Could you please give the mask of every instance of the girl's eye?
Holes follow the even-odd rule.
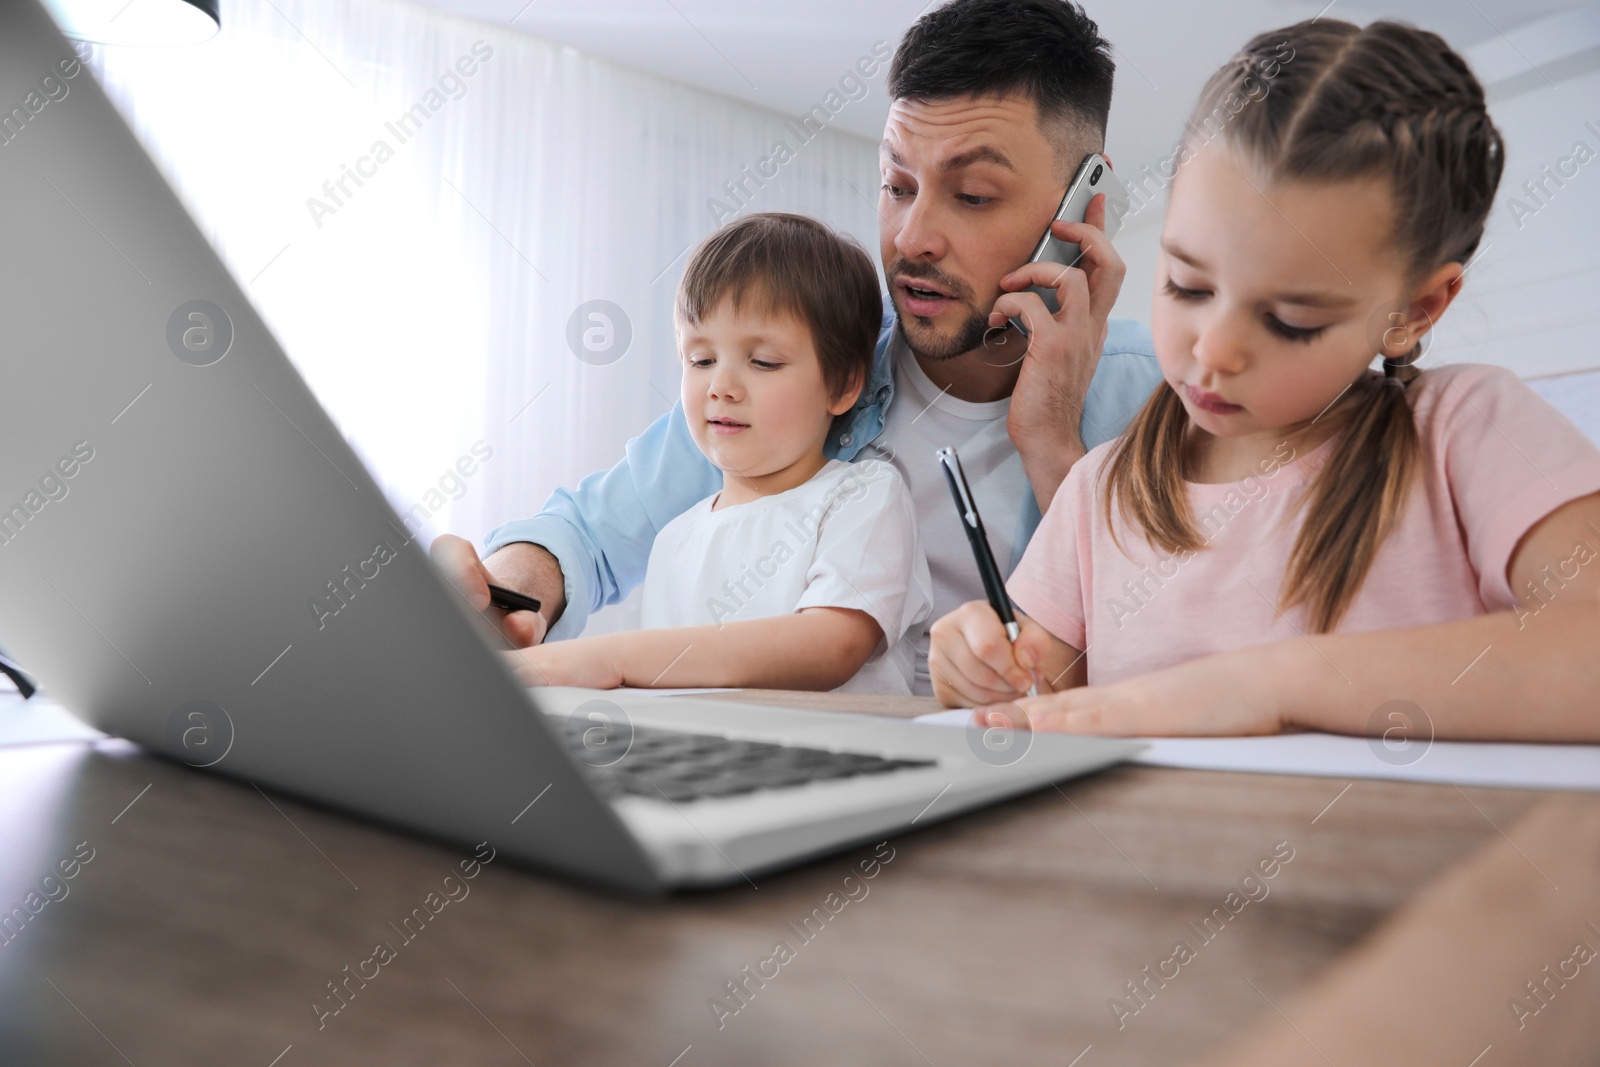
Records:
[[[714,357],[694,357],[689,359],[689,363],[692,367],[703,368],[708,366],[715,362]]]
[[[995,198],[981,196],[974,194],[956,194],[957,198],[973,206],[980,206],[989,202]]]
[[[908,192],[903,188],[886,182],[882,184],[881,189],[887,192],[891,199],[899,199]]]
[[[1196,301],[1207,295],[1205,291],[1178,287],[1169,277],[1164,283],[1164,293],[1171,298],[1184,301]]]
[[[1309,343],[1326,330],[1326,325],[1315,327],[1295,327],[1283,322],[1273,315],[1268,315],[1266,321],[1270,330],[1289,341],[1303,343]]]
[[[783,364],[776,362],[754,359],[750,362],[757,368],[763,370],[773,370],[781,368]]]

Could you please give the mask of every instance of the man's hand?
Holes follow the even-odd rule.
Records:
[[[469,541],[454,535],[444,534],[435,539],[430,550],[431,558],[474,608],[495,620],[504,636],[514,647],[521,648],[539,644],[547,632],[548,624],[543,612],[520,611],[506,612],[490,604],[489,582],[522,591],[522,583],[493,574],[479,558],[473,546]],[[539,590],[528,594],[539,597],[549,611],[549,603]],[[545,551],[536,546],[508,546],[503,552],[515,547]],[[502,553],[497,552],[491,559],[498,560]]]
[[[1007,291],[998,298],[988,320],[991,326],[1003,326],[1009,317],[1019,317],[1031,333],[1008,410],[1007,431],[1022,457],[1041,512],[1045,511],[1069,468],[1085,452],[1079,428],[1087,391],[1094,376],[1108,331],[1108,318],[1122,285],[1127,268],[1104,231],[1106,197],[1101,193],[1092,200],[1083,223],[1054,221],[1051,230],[1057,238],[1078,243],[1083,252],[1075,267],[1046,262],[1028,264],[1001,278],[1000,286]],[[1027,289],[1035,285],[1055,288],[1059,310],[1051,316],[1041,298]]]

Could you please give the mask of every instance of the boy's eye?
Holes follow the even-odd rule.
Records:
[[[1281,321],[1275,316],[1269,314],[1266,318],[1267,325],[1271,331],[1292,342],[1308,343],[1327,329],[1326,325],[1315,327],[1296,327]]]
[[[887,192],[891,199],[899,199],[908,191],[903,188],[888,182],[884,182],[881,187],[882,190]]]
[[[1207,295],[1205,291],[1178,287],[1169,277],[1164,284],[1164,291],[1166,295],[1175,299],[1185,301],[1196,301]]]
[[[983,196],[975,194],[962,194],[956,194],[957,198],[973,206],[980,206],[989,202],[995,198]]]
[[[704,356],[689,357],[688,363],[691,367],[702,368],[709,366],[716,361],[714,357]]]

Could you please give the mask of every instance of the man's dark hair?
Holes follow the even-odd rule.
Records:
[[[830,396],[836,400],[858,381],[864,384],[869,374],[884,311],[876,269],[869,254],[853,236],[836,232],[820,221],[794,213],[753,213],[733,220],[704,239],[691,256],[679,285],[674,312],[680,321],[698,327],[728,296],[736,313],[752,300],[757,314],[788,313],[807,325]]]
[[[1110,43],[1100,35],[1097,24],[1070,0],[953,0],[921,17],[902,38],[891,65],[887,85],[891,101],[906,98],[935,101],[963,95],[1024,95],[1035,102],[1041,130],[1056,150],[1058,161],[1069,174],[1079,161],[1065,159],[1069,139],[1089,150],[1101,150],[1110,109],[1115,68]]]

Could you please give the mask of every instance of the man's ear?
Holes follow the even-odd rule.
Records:
[[[851,409],[855,404],[864,386],[867,372],[865,368],[858,367],[852,374],[845,388],[830,404],[828,409],[831,415],[837,416]]]

